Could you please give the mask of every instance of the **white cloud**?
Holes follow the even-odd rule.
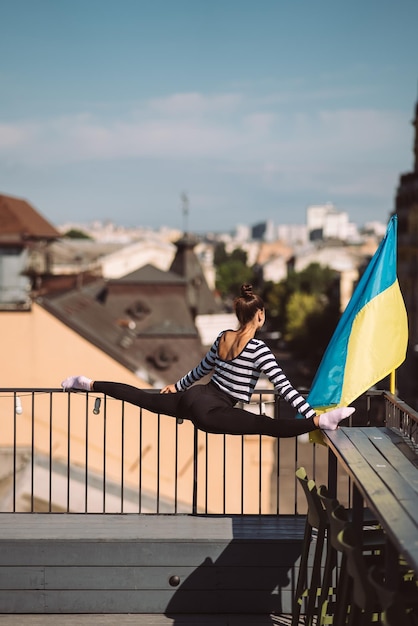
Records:
[[[33,168],[91,161],[131,159],[193,160],[193,164],[210,159],[218,163],[218,171],[252,179],[267,189],[326,189],[332,195],[379,194],[387,190],[389,164],[397,164],[398,155],[403,154],[410,130],[401,115],[391,111],[362,109],[321,110],[311,106],[305,114],[284,106],[259,108],[260,102],[244,98],[241,94],[218,94],[207,96],[197,93],[185,93],[148,101],[126,118],[109,120],[87,114],[0,125],[0,160]]]
[[[153,99],[149,101],[148,108],[153,111],[167,115],[184,116],[197,116],[212,113],[228,113],[234,111],[238,106],[242,100],[242,95],[230,93],[224,94],[217,94],[208,96],[198,93],[178,93],[165,98]]]
[[[36,131],[36,126],[26,123],[22,124],[0,124],[0,154],[3,153],[10,149],[15,149],[21,146],[23,147],[34,140],[34,135]]]
[[[405,124],[405,119],[396,113],[389,111],[363,109],[355,110],[322,111],[319,116],[320,127],[324,133],[329,145],[337,147],[339,142],[343,142],[343,147],[359,153],[365,150],[377,153],[382,149],[386,149],[397,142]]]
[[[277,119],[277,115],[270,113],[253,113],[253,114],[244,116],[243,121],[243,126],[245,130],[250,133],[251,136],[256,135],[264,135],[272,130],[274,124]]]

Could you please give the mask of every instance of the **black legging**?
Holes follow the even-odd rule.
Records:
[[[199,429],[209,433],[239,435],[253,434],[266,435],[276,437],[294,437],[317,429],[312,418],[304,419],[287,418],[272,419],[264,415],[257,415],[239,408],[234,408],[236,400],[221,390],[217,388],[215,384],[210,382],[204,385],[194,385],[185,391],[174,393],[162,394],[139,389],[130,385],[115,382],[95,381],[93,385],[93,390],[130,403],[155,413],[159,413],[178,418],[189,419]]]

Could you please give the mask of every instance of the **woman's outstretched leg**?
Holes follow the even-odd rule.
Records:
[[[236,435],[247,435],[256,434],[282,438],[294,437],[311,432],[317,428],[334,430],[340,422],[354,412],[354,408],[339,408],[315,417],[306,419],[286,418],[272,419],[265,415],[258,415],[243,409],[234,407],[227,398],[214,394],[207,386],[199,388],[192,388],[183,394],[179,408],[181,414],[190,418],[196,427],[206,432]]]
[[[293,437],[310,432],[317,429],[313,418],[303,419],[283,418],[285,419],[274,419],[270,418],[265,415],[257,415],[243,409],[235,408],[229,409],[214,409],[202,415],[197,415],[193,413],[192,421],[199,428],[207,432],[218,433],[222,433],[234,435],[265,435],[280,438],[286,438]]]
[[[180,392],[175,394],[162,394],[153,390],[143,390],[127,384],[107,381],[93,381],[83,376],[68,377],[61,385],[66,390],[82,390],[99,392],[119,400],[125,401],[155,413],[160,413],[175,417],[185,417],[179,415],[178,408],[181,397],[184,392]]]
[[[335,430],[340,422],[354,412],[354,407],[343,407],[318,416],[305,419],[287,418],[272,419],[264,415],[257,415],[239,408],[225,409],[214,409],[202,414],[198,411],[192,413],[192,421],[199,428],[207,432],[237,435],[255,434],[264,435],[280,438],[287,438],[294,437],[311,432],[319,428],[325,430]]]
[[[103,381],[94,381],[93,386],[94,391],[100,392],[117,399],[125,401],[155,413],[159,413],[174,417],[184,417],[179,414],[179,404],[181,396],[183,392],[179,392],[174,394],[161,394],[157,391],[140,389],[133,386],[122,383]]]

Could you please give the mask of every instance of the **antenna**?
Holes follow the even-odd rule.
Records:
[[[182,192],[180,197],[181,197],[182,204],[183,222],[184,226],[183,227],[184,234],[188,234],[188,226],[189,204],[189,200],[187,194],[184,192]]]

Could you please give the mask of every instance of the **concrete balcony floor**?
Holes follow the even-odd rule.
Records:
[[[133,625],[154,626],[289,626],[294,587],[301,550],[305,521],[304,516],[235,516],[55,514],[7,514],[0,514],[2,533],[0,540],[0,626],[129,626]]]

